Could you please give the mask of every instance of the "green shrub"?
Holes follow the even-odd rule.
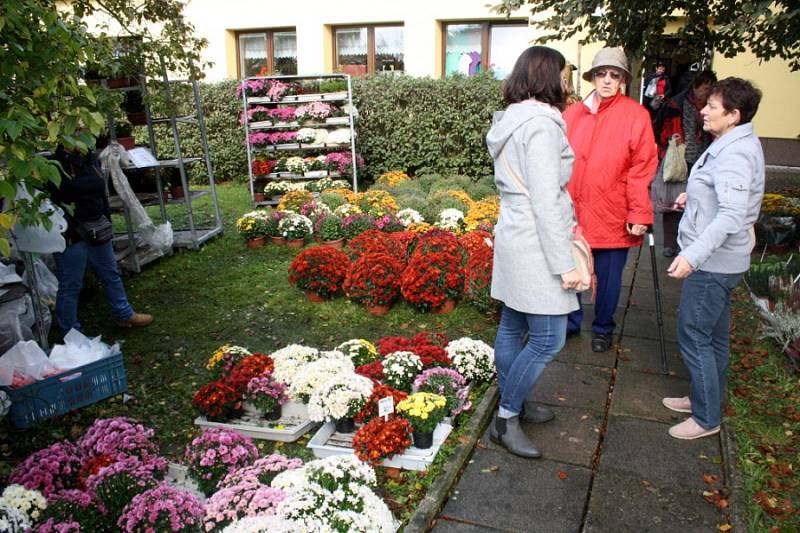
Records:
[[[445,79],[417,78],[406,76],[374,76],[354,81],[354,103],[360,114],[358,125],[358,149],[364,157],[367,165],[366,174],[373,177],[390,170],[400,168],[415,176],[427,173],[464,174],[475,177],[492,175],[492,163],[485,144],[485,136],[491,124],[492,113],[503,107],[500,91],[500,83],[487,74],[468,78],[453,76]]]
[[[344,204],[347,203],[346,199],[337,193],[327,192],[323,192],[320,196],[320,201],[328,206],[332,211]]]
[[[443,191],[437,191],[430,194],[427,198],[426,205],[422,213],[426,221],[432,223],[437,221],[439,213],[446,209],[457,209],[466,215],[469,209],[467,205],[459,199],[447,194]]]

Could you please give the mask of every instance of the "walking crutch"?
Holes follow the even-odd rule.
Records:
[[[654,288],[659,339],[661,360],[661,371],[662,375],[668,375],[668,368],[665,339],[663,329],[663,318],[662,311],[661,294],[659,285],[655,246],[655,240],[652,226],[648,226],[647,235],[651,261]]]

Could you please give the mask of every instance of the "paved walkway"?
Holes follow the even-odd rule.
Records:
[[[666,434],[669,427],[685,417],[661,406],[661,397],[686,395],[688,388],[687,373],[679,358],[675,342],[676,314],[681,285],[664,274],[669,261],[657,249],[670,375],[661,375],[655,303],[649,248],[643,248],[637,269],[638,248],[631,250],[624,278],[625,287],[617,315],[616,349],[602,355],[590,351],[591,309],[586,315],[581,335],[569,339],[562,353],[548,367],[530,397],[555,409],[556,420],[542,425],[525,424],[527,433],[545,454],[539,461],[517,458],[489,441],[487,430],[461,478],[435,523],[434,533],[498,531],[543,532],[676,532],[713,531],[725,518],[701,494],[711,487],[703,481],[705,473],[723,479],[720,440],[717,436],[693,441],[679,441]]]

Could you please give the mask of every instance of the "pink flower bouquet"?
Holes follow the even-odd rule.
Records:
[[[274,453],[270,455],[256,460],[252,465],[243,467],[228,474],[218,485],[219,489],[233,486],[248,480],[253,480],[265,485],[269,485],[274,477],[278,474],[284,471],[299,468],[303,465],[303,461],[298,458],[288,458],[280,454]]]
[[[205,430],[187,446],[185,454],[186,461],[190,475],[196,480],[200,489],[204,494],[209,495],[215,491],[218,483],[224,476],[237,469],[251,464],[258,456],[258,451],[251,439],[230,430],[213,428]]]
[[[81,459],[78,447],[67,441],[62,441],[33,453],[29,456],[13,470],[8,480],[10,484],[19,484],[30,490],[37,490],[48,499],[66,489],[73,489],[76,484],[81,465]]]
[[[161,484],[134,497],[124,510],[116,525],[125,533],[156,532],[177,532],[181,531],[192,532],[200,531],[200,524],[204,513],[203,506],[195,497],[188,492],[179,490],[165,484]]]
[[[246,517],[274,515],[278,504],[287,496],[282,490],[273,488],[262,484],[255,480],[245,480],[238,484],[221,489],[212,495],[206,503],[205,508],[204,527],[205,531],[219,531],[230,523]]]

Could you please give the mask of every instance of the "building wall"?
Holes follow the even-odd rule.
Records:
[[[206,80],[211,81],[237,77],[236,32],[243,30],[294,27],[297,33],[298,69],[300,74],[330,73],[333,67],[332,26],[346,24],[402,23],[404,27],[406,73],[415,76],[441,76],[443,38],[440,25],[444,21],[466,21],[505,20],[505,17],[490,13],[487,0],[406,0],[399,2],[376,0],[344,0],[337,2],[306,0],[301,3],[251,0],[192,0],[187,4],[186,15],[195,26],[198,35],[207,38],[210,44],[203,57],[215,64],[206,71]],[[716,54],[712,64],[719,77],[738,76],[755,81],[765,94],[755,124],[759,135],[766,138],[785,139],[799,153],[800,105],[793,103],[800,92],[800,73],[790,73],[786,62],[777,60],[760,63],[749,52],[730,59]],[[549,44],[563,53],[568,60],[579,67],[574,80],[583,96],[591,90],[591,85],[580,80],[580,74],[589,68],[594,55],[603,45],[599,43],[580,46],[575,39]],[[523,8],[512,15],[516,19],[526,19],[529,13]],[[531,41],[539,35],[531,28]]]

